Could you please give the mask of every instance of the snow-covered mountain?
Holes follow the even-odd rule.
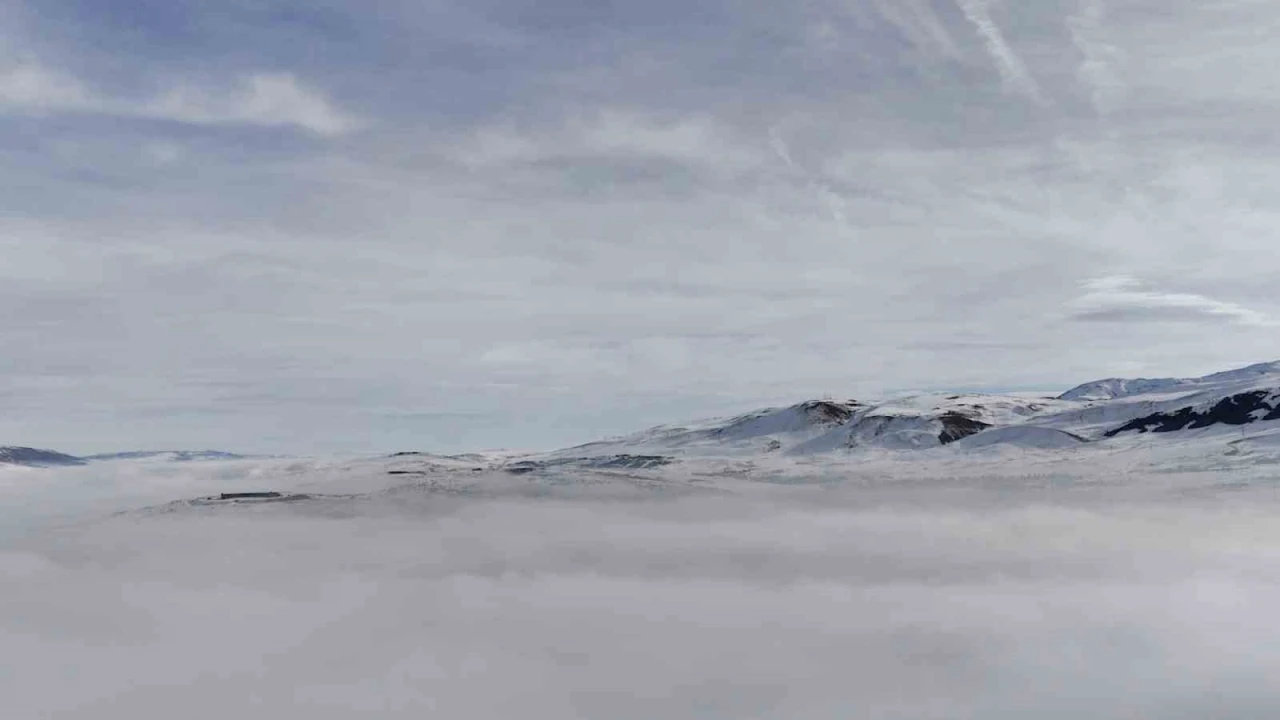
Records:
[[[629,435],[547,453],[450,456],[404,453],[388,458],[388,475],[415,475],[438,470],[477,472],[500,469],[516,475],[547,470],[651,470],[692,458],[793,459],[865,453],[941,450],[961,452],[1003,448],[1060,452],[1122,444],[1138,437],[1195,439],[1230,432],[1233,436],[1280,436],[1280,362],[1269,362],[1195,378],[1130,379],[1112,378],[1086,383],[1058,396],[929,393],[881,402],[817,400],[687,424],[660,426]],[[248,459],[239,455],[218,451],[128,452],[78,457],[47,450],[11,447],[0,449],[0,464],[46,466],[127,461],[158,463]]]
[[[1136,435],[1219,431],[1258,424],[1258,429],[1280,428],[1280,362],[1269,362],[1191,379],[1108,379],[1087,383],[1056,397],[984,394],[926,394],[882,402],[810,401],[787,407],[764,409],[743,415],[677,426],[662,426],[631,435],[550,453],[545,460],[560,463],[575,459],[616,458],[624,464],[635,458],[777,455],[797,457],[876,450],[920,450],[950,446],[962,450],[1000,446],[1060,450]]]

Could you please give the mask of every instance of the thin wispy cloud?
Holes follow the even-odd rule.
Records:
[[[1127,276],[1106,276],[1087,281],[1083,286],[1086,292],[1074,302],[1074,318],[1078,320],[1141,323],[1166,321],[1179,322],[1227,322],[1253,326],[1274,325],[1273,321],[1263,314],[1237,304],[1194,294],[1165,292],[1154,289],[1137,279]]]
[[[98,105],[99,101],[92,92],[73,76],[53,70],[36,63],[20,63],[0,71],[0,111],[42,114],[55,112],[82,111]]]
[[[877,14],[889,23],[920,51],[941,60],[957,60],[962,54],[957,44],[927,0],[870,0]]]
[[[255,73],[238,80],[225,88],[213,89],[190,83],[182,83],[171,87],[155,97],[141,99],[111,96],[95,90],[75,76],[34,63],[21,63],[0,71],[0,112],[41,116],[60,113],[83,114],[151,119],[198,125],[238,125],[272,127],[293,127],[322,136],[337,136],[356,128],[359,121],[337,107],[322,93],[306,86],[290,73]]]
[[[852,228],[846,215],[846,205],[844,199],[827,181],[802,167],[794,159],[779,126],[775,126],[768,129],[769,145],[773,152],[788,170],[806,179],[814,195],[830,214],[831,219],[841,233],[850,233]]]
[[[707,116],[667,115],[640,113],[617,109],[602,108],[583,113],[570,113],[552,122],[523,127],[510,123],[501,123],[477,128],[455,148],[452,154],[464,165],[494,168],[580,160],[629,161],[662,160],[710,169],[728,169],[752,165],[760,161],[757,153],[735,139],[735,131]]]
[[[992,16],[989,0],[957,0],[958,5],[980,36],[992,60],[998,69],[1005,83],[1011,88],[1038,104],[1045,105],[1049,102],[1039,85],[1034,79],[1021,59],[1009,43]]]
[[[1077,74],[1089,93],[1094,108],[1099,115],[1106,116],[1112,113],[1123,97],[1126,88],[1116,72],[1116,66],[1119,61],[1119,51],[1107,38],[1105,0],[1079,0],[1078,9],[1067,18],[1067,26],[1071,37],[1082,58]]]
[[[143,104],[137,111],[139,116],[202,125],[239,124],[265,126],[295,127],[323,136],[341,135],[357,127],[358,121],[337,107],[324,95],[301,84],[293,75],[286,73],[262,73],[249,76],[228,91],[214,92],[188,85],[172,88],[156,99]]]

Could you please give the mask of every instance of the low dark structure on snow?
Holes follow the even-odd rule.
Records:
[[[284,496],[278,492],[243,492],[241,493],[224,493],[220,494],[219,499],[225,501],[229,500],[252,499],[278,499]]]

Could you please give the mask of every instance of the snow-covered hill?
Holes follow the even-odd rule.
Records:
[[[657,454],[675,452],[685,455],[718,454],[729,452],[744,454],[776,452],[816,438],[848,423],[867,407],[856,401],[840,402],[817,400],[786,407],[765,409],[729,418],[710,419],[689,424],[659,426],[627,437],[597,442],[552,453],[555,458],[596,457],[623,454]]]
[[[11,465],[35,467],[72,466],[85,464],[83,459],[50,450],[22,447],[0,447],[0,465]]]
[[[1107,379],[1084,384],[1059,396],[1029,397],[1018,395],[932,393],[880,402],[815,401],[679,426],[662,426],[628,436],[562,450],[545,456],[542,461],[560,463],[576,459],[611,458],[623,466],[637,458],[746,457],[773,455],[802,458],[835,453],[924,450],[946,446],[957,452],[1000,446],[1037,450],[1063,451],[1152,432],[1185,439],[1198,436],[1191,431],[1219,432],[1257,425],[1256,432],[1280,427],[1280,362],[1269,362],[1191,379]]]
[[[1268,362],[1197,378],[1131,379],[1114,378],[1085,383],[1059,396],[935,393],[896,398],[882,402],[817,400],[681,425],[662,425],[630,435],[546,453],[494,453],[459,456],[401,453],[385,459],[388,475],[409,476],[440,472],[527,474],[576,470],[592,472],[657,470],[678,462],[717,458],[743,462],[772,458],[792,463],[810,458],[892,453],[907,457],[922,451],[947,452],[951,457],[996,448],[1033,452],[1071,453],[1090,448],[1120,447],[1141,437],[1167,443],[1230,434],[1233,441],[1280,432],[1280,362]],[[125,461],[155,463],[251,459],[222,451],[122,452],[80,458],[48,450],[12,447],[0,449],[0,464],[46,466]]]
[[[1062,394],[1059,399],[1087,401],[1109,400],[1139,395],[1194,389],[1218,385],[1250,381],[1265,377],[1280,375],[1280,361],[1255,364],[1244,368],[1216,373],[1198,378],[1142,378],[1134,379],[1112,378],[1085,383]]]
[[[82,460],[95,461],[140,460],[176,462],[183,462],[248,459],[248,456],[221,451],[207,450],[190,451],[182,450],[175,451],[133,451],[85,456]]]
[[[207,450],[193,451],[134,451],[83,456],[76,456],[52,450],[26,447],[9,446],[0,448],[0,465],[36,467],[78,466],[91,463],[123,461],[174,462],[222,461],[251,459],[251,457],[227,452]]]

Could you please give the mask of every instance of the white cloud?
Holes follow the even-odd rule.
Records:
[[[1097,278],[1084,282],[1086,293],[1073,302],[1075,319],[1141,323],[1165,321],[1222,321],[1257,326],[1272,325],[1272,321],[1263,314],[1237,304],[1190,293],[1172,293],[1149,289],[1146,284],[1130,276],[1116,275]]]
[[[705,115],[679,115],[652,113],[616,108],[600,108],[582,112],[569,112],[553,122],[526,126],[503,121],[475,128],[449,152],[461,163],[478,168],[560,161],[609,160],[621,163],[629,161],[660,160],[709,169],[740,169],[760,162],[759,153],[736,141],[734,128]]]
[[[185,85],[171,89],[155,100],[143,104],[137,111],[137,115],[194,124],[241,124],[265,126],[293,126],[324,136],[337,136],[354,129],[358,121],[339,109],[323,94],[301,84],[291,73],[259,73],[245,78],[231,92],[213,92],[200,87]]]
[[[72,75],[32,63],[22,63],[0,70],[0,113],[29,114],[76,113],[148,118],[200,125],[244,125],[268,127],[294,127],[322,136],[338,136],[355,129],[360,122],[339,108],[321,92],[303,84],[291,73],[255,73],[240,79],[231,88],[216,90],[187,82],[170,88],[155,98],[139,100],[102,94]]]
[[[435,477],[382,494],[396,479],[323,463],[121,464],[53,471],[0,470],[0,495],[10,509],[0,527],[0,694],[14,715],[64,720],[195,716],[310,718],[678,718],[789,720],[817,718],[1261,718],[1276,714],[1273,668],[1280,662],[1280,631],[1272,620],[1280,595],[1273,570],[1280,546],[1266,467],[1222,496],[1222,473],[1089,477],[1076,459],[1049,467],[1004,461],[1002,477],[923,477],[886,483],[884,463],[820,478],[819,487],[710,478],[637,487],[621,475],[538,479],[483,476],[484,495],[426,490]],[[314,492],[375,491],[364,497],[255,506],[171,507],[112,516],[116,511],[225,491],[291,488]],[[678,495],[671,486],[715,486],[704,494]]]
[[[0,69],[0,111],[21,112],[39,114],[58,112],[88,110],[99,103],[98,99],[75,77],[46,68],[38,64],[24,63]]]
[[[143,146],[143,152],[145,157],[157,166],[167,166],[179,162],[183,156],[183,151],[180,145],[169,142],[158,141],[148,143]]]

